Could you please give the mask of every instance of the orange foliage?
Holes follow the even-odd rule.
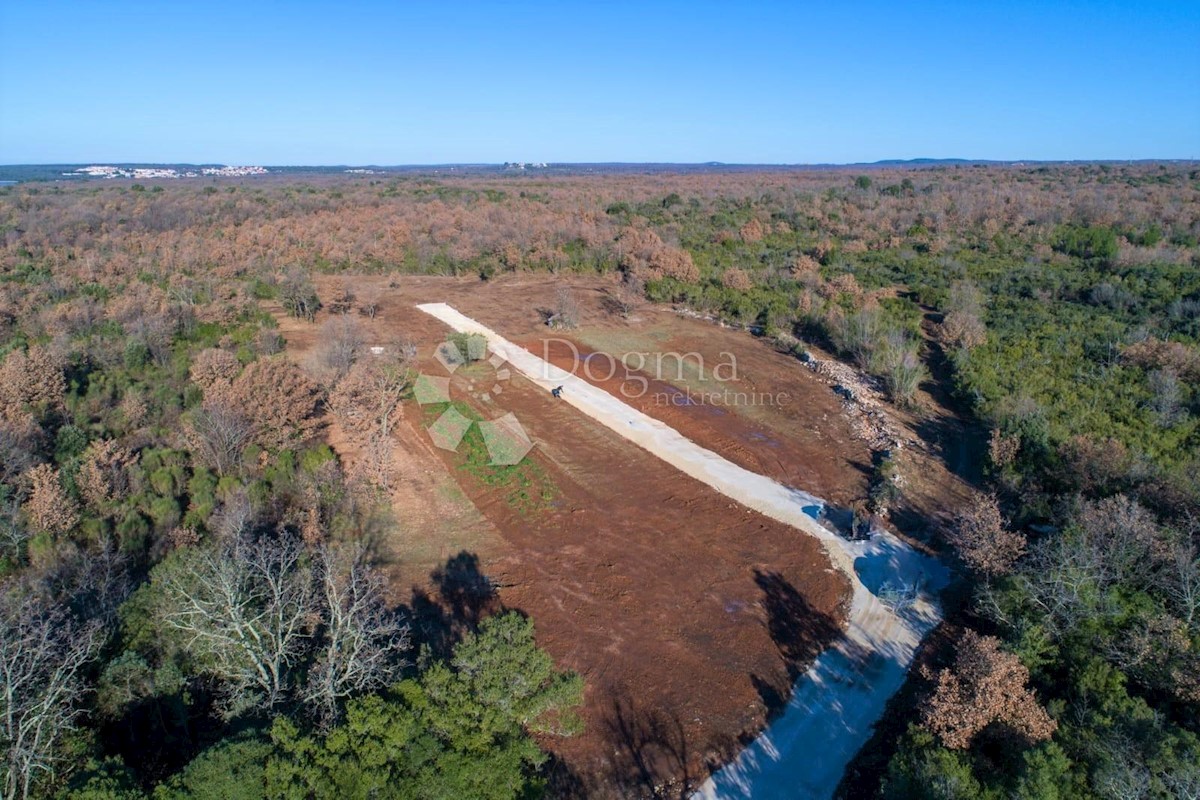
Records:
[[[1017,656],[1000,650],[1000,640],[967,630],[958,644],[954,666],[938,673],[936,691],[923,712],[925,725],[940,738],[945,746],[954,749],[967,749],[978,734],[993,723],[1002,723],[1031,744],[1050,739],[1058,724],[1047,714],[1027,685],[1029,673]]]

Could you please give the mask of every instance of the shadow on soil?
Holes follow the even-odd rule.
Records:
[[[698,776],[693,774],[695,767],[694,754],[679,719],[658,709],[637,705],[625,691],[616,691],[604,720],[605,731],[614,748],[611,786],[619,795],[631,797],[687,798],[698,784]]]
[[[552,753],[545,770],[549,798],[621,797],[626,798],[688,798],[707,777],[710,771],[729,761],[755,737],[750,730],[741,736],[705,737],[701,743],[690,739],[682,721],[671,712],[635,701],[636,694],[620,686],[603,686],[605,710],[596,732],[605,739],[611,762],[597,774],[582,774]],[[432,589],[414,588],[409,608],[417,644],[427,646],[434,657],[447,657],[457,642],[487,616],[506,609],[498,598],[495,585],[482,570],[478,555],[463,550],[431,573]],[[780,711],[789,699],[794,680],[841,631],[833,618],[815,609],[791,583],[778,573],[755,570],[755,580],[763,594],[760,601],[767,617],[765,623],[786,669],[771,677],[750,676],[771,718]]]
[[[817,655],[841,635],[841,626],[830,616],[813,607],[795,587],[777,572],[755,571],[755,582],[762,591],[762,608],[767,614],[767,629],[787,668],[787,685],[776,688],[779,697],[786,699],[791,696],[792,684]],[[767,697],[762,697],[769,711],[779,710],[781,702],[769,703]]]
[[[417,645],[426,645],[435,658],[444,658],[449,656],[453,648],[467,632],[474,630],[482,619],[503,609],[493,583],[481,570],[478,555],[463,550],[431,573],[433,592],[414,587],[409,608]]]

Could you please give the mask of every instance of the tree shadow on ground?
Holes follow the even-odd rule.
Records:
[[[609,687],[612,700],[602,724],[613,751],[610,775],[599,776],[609,792],[625,797],[670,798],[688,798],[706,776],[698,760],[699,755],[678,717],[662,709],[637,704],[629,692],[617,687]]]
[[[765,677],[753,674],[751,678],[770,716],[776,714],[790,698],[795,680],[842,632],[842,626],[831,616],[813,607],[809,602],[788,580],[778,573],[755,569],[755,581],[763,593],[761,604],[766,614],[766,626],[786,669],[781,674]]]
[[[483,572],[477,555],[467,551],[461,551],[431,573],[432,592],[419,587],[413,587],[409,610],[416,645],[428,647],[430,654],[436,658],[446,658],[465,634],[476,629],[483,619],[503,609],[493,583]]]

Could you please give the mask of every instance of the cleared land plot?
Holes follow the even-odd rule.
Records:
[[[787,797],[831,797],[848,762],[870,736],[870,729],[901,682],[921,639],[940,619],[940,611],[928,592],[944,585],[946,572],[940,565],[886,532],[874,532],[869,541],[848,542],[815,522],[822,503],[814,497],[738,465],[687,438],[668,425],[634,409],[616,395],[552,365],[442,302],[419,307],[459,332],[485,337],[491,348],[545,389],[557,385],[564,401],[650,453],[748,507],[787,524],[821,542],[835,564],[852,582],[853,600],[847,629],[801,678],[787,710],[746,750],[702,787],[702,798]],[[782,621],[800,624],[808,618],[791,608],[796,615]]]
[[[586,734],[576,739],[550,743],[562,760],[556,777],[565,784],[578,781],[582,792],[604,784],[611,795],[647,793],[655,786],[674,786],[677,793],[703,779],[714,758],[727,758],[742,738],[762,728],[769,707],[781,703],[794,676],[841,628],[849,584],[830,565],[819,544],[785,525],[749,511],[626,442],[522,378],[511,377],[502,393],[484,400],[454,377],[451,395],[487,418],[514,411],[537,444],[530,460],[551,491],[543,503],[512,502],[513,486],[490,481],[468,454],[411,446],[404,457],[411,468],[449,475],[486,522],[482,547],[419,588],[444,591],[448,571],[478,568],[499,588],[499,602],[530,614],[537,623],[540,643],[563,665],[579,670],[587,680]],[[385,292],[380,317],[362,324],[374,336],[408,335],[420,345],[421,368],[435,374],[441,368],[430,356],[446,327],[412,307],[415,302],[441,299],[453,292],[478,293],[477,302],[488,303],[487,287],[458,281],[401,279],[395,290]],[[392,549],[398,559],[428,557],[448,534],[441,520],[409,514],[404,500],[396,499],[402,538]],[[418,439],[425,433],[425,409],[406,408],[405,424]],[[450,610],[471,614],[470,598],[441,591]],[[519,290],[506,300],[531,313]],[[301,338],[286,330],[290,347]]]

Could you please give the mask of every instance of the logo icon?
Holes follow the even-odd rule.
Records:
[[[496,353],[491,353],[483,336],[473,335],[450,336],[435,349],[434,358],[446,372],[446,376],[419,374],[414,385],[414,395],[419,405],[451,404],[451,375],[465,367],[463,376],[467,392],[485,404],[492,403],[503,391],[512,374],[504,358]],[[473,421],[452,404],[428,427],[433,444],[442,449],[456,451],[473,424],[478,426],[492,466],[506,466],[518,464],[533,447],[533,443],[515,415],[511,412],[490,420]],[[491,368],[481,370],[476,365]]]

